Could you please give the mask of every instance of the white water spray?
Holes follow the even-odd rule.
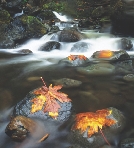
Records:
[[[65,15],[61,15],[58,13],[54,11],[53,12],[57,18],[61,21],[66,22],[70,21],[72,20]]]

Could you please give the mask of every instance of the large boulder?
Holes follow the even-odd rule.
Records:
[[[97,61],[102,62],[94,65],[98,65],[104,62],[105,60],[105,62],[107,61],[110,63],[104,63],[106,64],[110,64],[114,66],[115,68],[114,67],[114,72],[119,73],[131,73],[129,72],[133,71],[132,59],[131,61],[129,54],[124,50],[115,51],[105,50],[101,50],[103,51],[98,51],[94,52],[92,56],[90,57],[94,59],[91,59]],[[103,63],[103,68],[108,68],[106,65],[105,67]],[[101,66],[96,70],[100,70],[99,69],[101,70]],[[93,67],[92,65],[89,66]]]
[[[65,58],[60,60],[58,64],[65,66],[79,66],[85,64],[89,62],[89,59],[83,55],[71,55]]]
[[[115,66],[109,63],[101,62],[102,63],[92,64],[88,66],[85,66],[81,67],[83,66],[76,68],[77,72],[78,72],[85,75],[93,75],[97,76],[102,75],[108,75],[116,73],[115,72]]]
[[[21,13],[23,9],[23,6],[27,3],[25,1],[19,0],[11,0],[13,1],[9,0],[3,0],[2,3],[2,7],[8,11],[13,18],[16,13]]]
[[[48,20],[52,20],[56,19],[56,17],[52,11],[48,10],[43,10],[45,11],[41,11],[39,14],[38,13],[36,17],[38,18],[43,22],[47,21]]]
[[[87,52],[89,50],[90,46],[91,45],[85,42],[77,42],[76,45],[75,43],[71,49],[71,52],[82,52],[80,53]]]
[[[36,111],[38,112],[31,113],[32,103],[32,101],[31,100],[36,97],[38,96],[34,94],[34,90],[28,93],[24,99],[17,103],[18,104],[14,107],[13,116],[17,116],[20,115],[32,118],[42,119],[43,120],[58,121],[62,122],[68,120],[69,116],[70,117],[72,110],[72,103],[70,102],[64,102],[62,103],[57,100],[57,101],[61,108],[59,110],[58,115],[56,119],[52,118],[49,114],[49,112],[45,112],[42,110]]]
[[[133,44],[131,40],[127,38],[120,38],[122,39],[118,40],[117,45],[118,43],[118,49],[122,49],[128,51],[132,51],[133,49]]]
[[[14,42],[10,37],[6,36],[6,33],[5,32],[8,25],[10,24],[11,18],[10,14],[8,13],[9,12],[3,9],[1,9],[0,12],[0,27],[1,25],[0,30],[0,35],[1,33],[0,40],[0,48],[13,48],[14,46]]]
[[[6,32],[8,36],[11,39],[15,41],[24,39],[35,38],[39,38],[43,36],[43,35],[47,33],[47,29],[46,29],[45,25],[44,25],[36,18],[32,16],[23,15],[15,18],[14,19],[8,26],[6,30]]]
[[[55,49],[58,49],[59,50],[61,45],[60,44],[59,42],[53,41],[49,41],[45,43],[45,44],[41,46],[39,50],[44,51],[51,51]]]
[[[60,42],[76,42],[86,38],[85,35],[77,31],[73,30],[63,30],[58,32],[50,39],[55,40],[56,40]]]
[[[114,142],[115,139],[113,138],[115,137],[121,132],[122,132],[125,127],[126,123],[126,120],[122,112],[115,108],[111,107],[110,108],[106,108],[110,111],[111,111],[111,114],[106,117],[106,119],[111,120],[111,119],[115,121],[115,123],[110,126],[102,126],[102,129],[100,131],[96,132],[90,136],[88,136],[89,132],[88,134],[87,130],[90,130],[90,126],[88,126],[86,131],[80,130],[81,129],[76,129],[75,127],[77,123],[76,123],[77,121],[76,120],[72,126],[72,129],[69,135],[69,139],[75,146],[75,144],[80,146],[80,148],[89,148],[87,147],[97,148],[103,146],[106,142],[107,140],[107,144],[109,142]],[[83,125],[87,123],[82,123],[83,127],[83,129],[85,129],[85,125]],[[95,116],[91,116],[91,115],[88,117],[95,118],[97,117]],[[92,120],[89,124],[86,125],[88,125],[92,124]],[[98,123],[100,123],[99,125],[102,123],[100,122]],[[102,137],[102,132],[103,134],[103,136]],[[80,120],[82,119],[81,117]],[[105,136],[105,138],[103,137],[104,136]],[[79,120],[78,122],[80,122]],[[94,128],[93,130],[95,130]],[[87,113],[88,115],[88,112]],[[88,119],[87,120],[88,122]],[[98,120],[99,122],[99,119]],[[97,128],[98,130],[98,127]]]

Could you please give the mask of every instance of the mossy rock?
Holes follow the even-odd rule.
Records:
[[[0,13],[0,24],[5,23],[10,23],[11,18],[9,13],[7,13],[9,12],[5,10],[1,10]]]
[[[35,33],[40,34],[40,36],[41,36],[47,33],[47,29],[45,27],[36,17],[32,16],[27,16],[25,15],[21,17],[21,20],[24,25],[27,25],[27,31],[32,33],[32,34],[34,33],[37,34]]]

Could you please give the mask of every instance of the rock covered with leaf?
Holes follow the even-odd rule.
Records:
[[[89,62],[89,60],[86,56],[82,55],[73,55],[73,54],[59,61],[59,64],[67,66],[80,66],[81,65]]]
[[[100,110],[99,110],[94,113],[93,112],[89,112],[76,114],[75,119],[75,121],[72,127],[71,132],[69,136],[70,141],[74,144],[78,144],[83,148],[91,147],[93,148],[97,148],[105,144],[106,142],[109,146],[110,144],[110,143],[114,141],[114,137],[118,134],[124,129],[126,122],[126,120],[122,113],[118,110],[112,107],[109,108]]]
[[[28,93],[26,97],[15,106],[13,114],[16,116],[17,115],[23,115],[29,117],[34,117],[42,119],[50,119],[54,120],[63,121],[67,120],[71,114],[72,105],[71,101],[72,100],[68,98],[68,95],[59,91],[62,87],[61,85],[54,86],[50,85],[48,88],[44,82],[44,86],[43,86],[32,91]]]

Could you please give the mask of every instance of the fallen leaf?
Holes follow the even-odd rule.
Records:
[[[58,101],[62,103],[66,102],[70,102],[72,100],[70,99],[69,99],[67,94],[57,91],[59,90],[63,87],[60,85],[59,85],[52,87],[52,83],[49,87],[47,87],[44,82],[44,86],[43,86],[40,88],[34,91],[34,94],[38,96],[33,99],[30,101],[34,104],[32,104],[31,113],[33,113],[40,110],[44,109],[44,112],[48,112],[48,113],[51,117],[56,119],[57,115],[58,117],[58,112],[61,107],[59,103],[58,102]]]
[[[84,60],[88,59],[83,55],[70,55],[69,57],[68,55],[68,59],[71,61],[73,61],[77,59]]]
[[[96,133],[100,130],[98,129],[102,129],[104,125],[105,126],[110,126],[116,123],[116,121],[112,119],[106,117],[110,115],[112,111],[111,111],[107,109],[103,109],[101,110],[96,111],[96,113],[91,112],[81,113],[77,114],[75,119],[75,123],[73,127],[72,126],[72,130],[81,130],[79,131],[83,133],[87,131],[87,136],[90,137],[95,133]]]

